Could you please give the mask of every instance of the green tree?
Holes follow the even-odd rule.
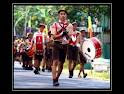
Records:
[[[107,19],[105,20],[110,20],[110,11],[111,7],[108,5],[93,5],[87,4],[89,5],[32,5],[34,6],[30,5],[14,5],[14,17],[13,21],[14,20],[13,24],[14,26],[14,30],[19,34],[25,34],[26,27],[30,26],[29,23],[30,23],[32,28],[36,28],[37,30],[37,27],[40,22],[44,23],[49,26],[54,22],[58,20],[58,15],[57,17],[58,13],[57,15],[58,10],[63,9],[67,10],[68,14],[69,12],[68,18],[70,21],[71,22],[76,21],[80,23],[84,20],[87,24],[87,18],[90,13],[92,19],[92,21],[94,17],[97,17],[100,22],[101,22],[103,27],[107,27],[105,26],[103,26],[105,22],[108,22],[103,20]]]

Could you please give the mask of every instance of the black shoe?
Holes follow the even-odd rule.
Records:
[[[45,72],[45,69],[43,67],[42,72]]]
[[[58,78],[54,79],[53,80],[53,86],[59,86],[58,79]]]
[[[22,68],[25,70],[26,68],[23,64]]]
[[[28,70],[28,66],[27,66],[23,69]]]
[[[50,68],[47,67],[44,69],[48,70]]]
[[[70,75],[69,74],[69,78],[72,78],[74,76]]]
[[[33,68],[32,67],[28,67],[28,70],[33,70]]]
[[[86,72],[83,76],[83,78],[86,78],[87,74]]]
[[[72,78],[73,76],[73,71],[70,71],[69,74],[69,78]]]
[[[38,68],[38,71],[40,71],[40,68]]]
[[[34,70],[35,75],[36,74],[40,74],[38,70]]]
[[[48,72],[52,72],[53,71],[49,69]]]
[[[26,65],[22,65],[23,69],[25,66]]]
[[[53,82],[53,86],[59,86],[59,85],[58,81],[54,81],[56,82]]]

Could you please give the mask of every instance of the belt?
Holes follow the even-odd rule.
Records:
[[[54,41],[54,43],[61,44],[63,42],[59,41]]]
[[[60,44],[65,46],[69,44],[62,44]]]
[[[78,46],[74,45],[68,44],[73,47],[77,47]]]

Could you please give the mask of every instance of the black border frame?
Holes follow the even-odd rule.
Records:
[[[112,31],[111,34],[110,39],[111,37],[110,41],[111,40],[110,50],[111,49],[110,58],[111,56],[110,63],[111,61],[110,66],[110,70],[111,68],[110,73],[111,77],[109,78],[111,79],[110,83],[110,87],[111,89],[110,90],[106,90],[102,89],[104,90],[99,90],[98,88],[98,91],[111,91],[112,91],[112,49],[111,45],[112,47]],[[112,30],[112,3],[95,3],[97,4],[102,4],[100,5],[105,4],[106,5],[107,4],[111,6],[111,20],[110,22],[111,26],[110,24],[111,28],[111,32]],[[53,89],[55,90],[51,89],[43,89],[45,90],[37,89],[32,90],[34,89],[31,90],[34,91],[50,91],[48,90],[53,91],[62,91],[62,89],[58,90],[60,89]],[[51,4],[54,5],[51,3],[43,3],[45,4],[41,3],[37,3],[36,5],[48,5],[46,4],[51,5]],[[90,89],[92,90],[86,89],[87,90],[82,90],[78,89],[80,90],[73,90],[76,91],[97,91],[93,89],[94,90]],[[81,6],[83,4],[84,4],[83,2],[82,4],[81,3],[77,3],[73,3],[75,5],[79,4],[80,5],[81,4]],[[62,6],[63,4],[68,5],[69,4],[70,5],[69,3],[60,3]],[[20,91],[20,89],[16,90],[17,89],[13,90],[11,91]],[[85,3],[85,4],[95,4],[93,3]],[[25,4],[28,5],[33,4],[31,3],[27,3],[29,4]],[[24,90],[25,91],[32,91],[30,90],[26,90],[28,89]],[[69,91],[74,91],[71,89],[69,89]],[[12,31],[13,29],[13,23],[12,25]],[[12,5],[15,4],[17,3],[12,3]],[[68,88],[67,90],[65,89],[63,90],[68,91]],[[19,5],[21,4],[23,3],[19,3]],[[12,36],[13,38],[13,33]],[[59,4],[58,2],[57,4]],[[72,6],[72,2],[71,4]],[[13,9],[13,6],[12,7]],[[12,18],[13,18],[13,17],[12,16]],[[13,21],[12,20],[12,22],[13,22]],[[12,40],[13,42],[13,39]],[[12,61],[13,61],[13,60],[12,59]],[[13,71],[12,70],[12,72],[13,72]],[[13,88],[12,87],[12,89],[13,89]]]

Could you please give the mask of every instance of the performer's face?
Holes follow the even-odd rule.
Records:
[[[86,37],[85,31],[84,31],[80,33],[83,35],[81,36]]]
[[[44,26],[41,26],[40,28],[40,32],[43,32],[44,28]]]
[[[32,38],[33,36],[31,33],[28,37],[28,38]]]
[[[63,11],[59,13],[59,19],[63,21],[67,19],[67,14]]]
[[[77,28],[77,24],[73,25],[73,27],[74,32]]]

